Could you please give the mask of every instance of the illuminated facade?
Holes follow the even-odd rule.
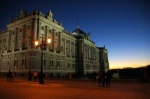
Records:
[[[63,76],[69,73],[72,73],[81,75],[89,73],[91,73],[94,71],[98,71],[100,68],[101,60],[100,48],[96,46],[94,42],[90,39],[90,33],[86,33],[82,31],[82,30],[78,28],[76,29],[71,33],[67,32],[62,25],[62,24],[55,20],[51,11],[46,15],[43,14],[39,11],[34,11],[28,15],[25,10],[21,10],[19,14],[16,19],[14,19],[10,18],[10,21],[5,30],[0,31],[0,56],[1,54],[0,61],[0,71],[1,73],[5,73],[9,70],[14,71],[19,74],[20,73],[24,74],[28,73],[29,70],[36,71],[40,72],[41,55],[41,51],[40,47],[35,47],[34,43],[35,39],[41,41],[41,34],[43,34],[45,39],[49,36],[52,40],[51,44],[44,49],[43,60],[43,67],[44,73],[46,73],[51,76]],[[109,64],[107,60],[108,68],[109,70]]]

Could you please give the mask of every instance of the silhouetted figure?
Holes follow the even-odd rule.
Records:
[[[11,80],[11,71],[9,69],[9,72],[7,74],[7,82],[10,82]]]
[[[102,87],[105,87],[105,72],[103,70],[102,75]]]
[[[141,68],[141,75],[140,73],[141,82],[144,82],[144,75],[143,77],[144,72]]]
[[[11,82],[14,81],[12,72],[10,70],[7,75],[7,82]]]
[[[103,75],[101,70],[99,70],[98,73],[98,77],[99,87],[103,86],[102,85],[102,79]]]
[[[143,74],[144,80],[144,82],[148,82],[148,72],[145,70]]]
[[[38,75],[37,71],[34,71],[34,75],[33,73],[34,77],[34,81],[37,81],[37,77]]]
[[[148,75],[148,71],[143,69],[142,71],[141,69],[141,76],[140,74],[141,78],[141,81],[144,82],[148,82],[148,77],[149,79]]]
[[[93,74],[93,78],[95,82],[97,80],[96,76],[97,78],[97,74],[94,70]]]
[[[106,74],[106,87],[110,87],[111,77],[112,76],[109,70]]]
[[[15,74],[14,70],[11,74],[11,81],[14,81]]]
[[[31,81],[32,79],[32,73],[33,72],[29,71],[28,80]]]

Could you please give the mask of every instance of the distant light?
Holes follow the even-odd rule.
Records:
[[[47,40],[48,44],[52,43],[51,42],[51,39],[49,37]]]
[[[35,46],[36,46],[40,43],[38,41],[35,41]]]

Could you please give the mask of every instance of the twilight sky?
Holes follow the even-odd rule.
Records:
[[[57,21],[61,22],[63,26],[68,32],[72,32],[77,27],[77,23],[79,25],[80,29],[87,33],[90,32],[91,34],[91,39],[95,42],[98,47],[101,47],[105,45],[108,51],[109,62],[110,64],[110,69],[117,68],[135,67],[144,66],[150,64],[150,0],[1,0],[0,3],[1,4],[0,11],[0,29],[3,30],[8,23],[11,15],[15,19],[22,9],[26,9],[29,14],[34,10],[39,10],[46,15],[52,9],[53,16]]]

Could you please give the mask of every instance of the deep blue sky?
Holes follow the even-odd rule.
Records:
[[[39,10],[46,15],[51,9],[54,16],[53,16],[57,21],[61,22],[64,28],[69,32],[73,31],[76,28],[77,24],[79,25],[81,30],[88,33],[89,31],[91,34],[91,38],[96,44],[96,45],[100,47],[105,45],[108,51],[109,60],[110,64],[110,68],[120,68],[129,67],[144,66],[150,64],[150,0],[1,0],[0,3],[1,4],[0,11],[0,29],[4,30],[3,29],[8,22],[11,15],[14,19],[18,15],[21,10],[24,9],[30,14],[33,10]]]

